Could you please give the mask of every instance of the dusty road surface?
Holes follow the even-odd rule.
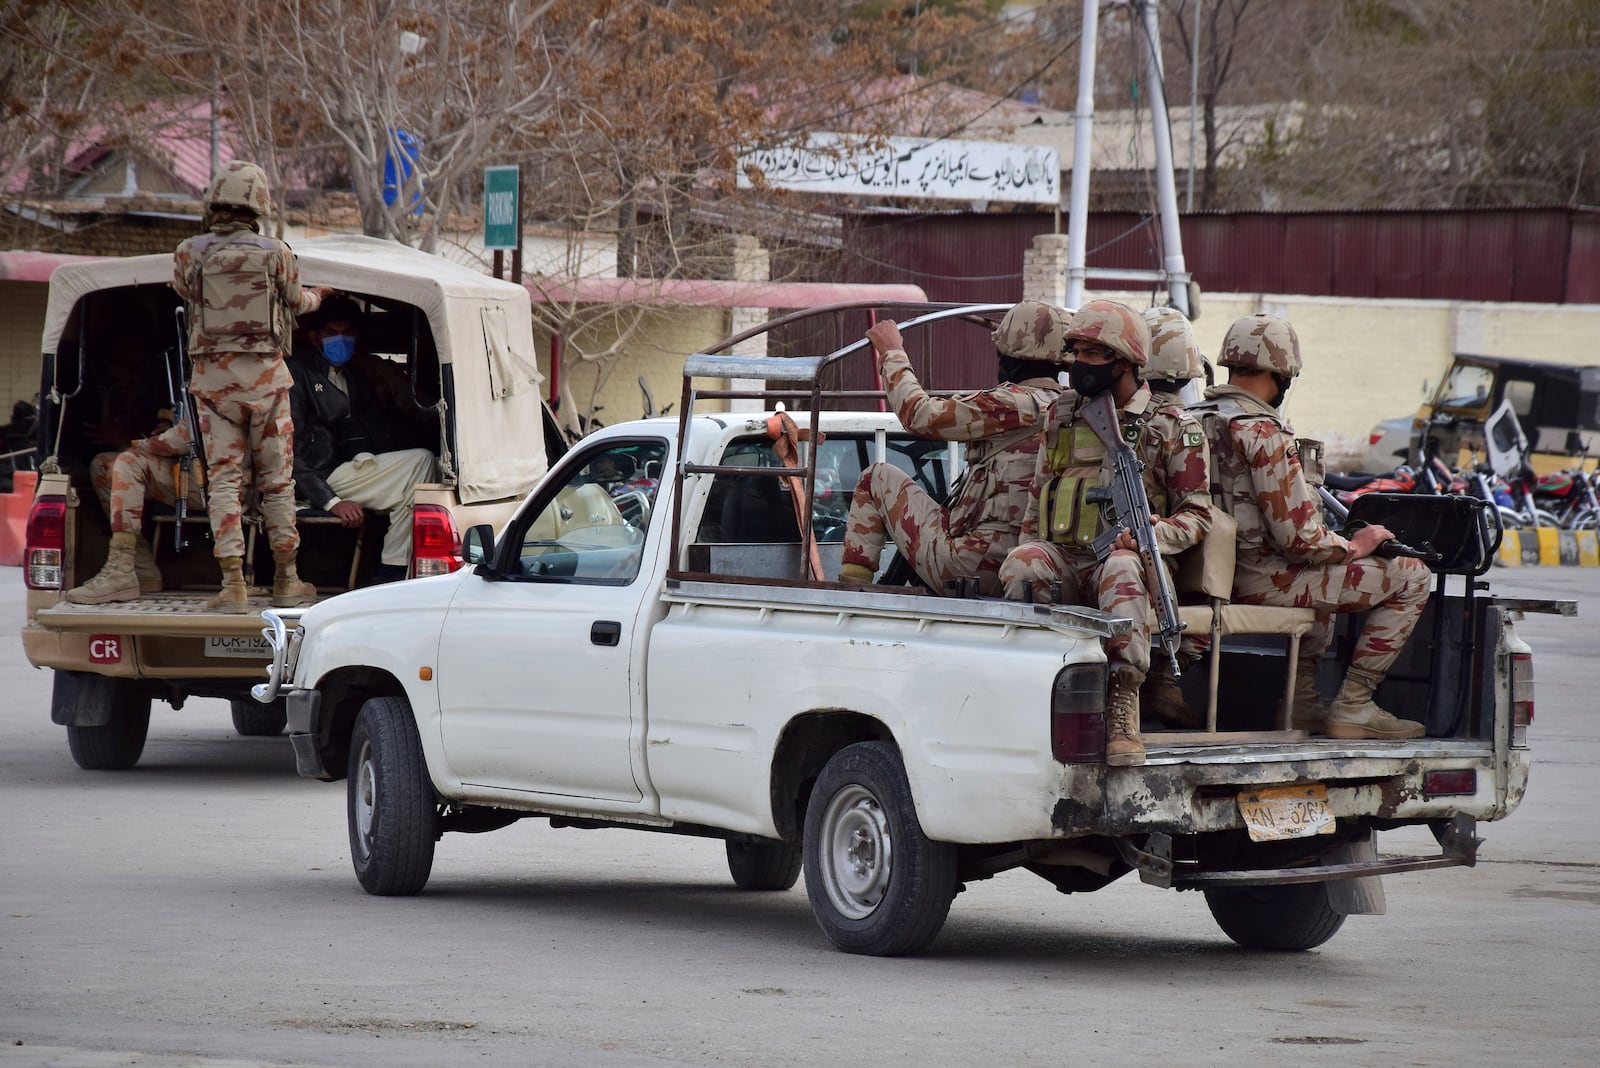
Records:
[[[298,779],[286,740],[235,737],[221,702],[197,701],[174,713],[158,702],[143,762],[129,773],[84,773],[70,761],[63,729],[48,722],[49,673],[29,669],[19,652],[20,576],[5,568],[0,584],[0,1067],[289,1065],[912,1065],[1117,1063],[1362,1065],[1593,1064],[1600,1058],[1600,833],[1600,572],[1554,569],[1494,573],[1497,591],[1578,598],[1578,620],[1530,618],[1521,630],[1537,651],[1536,765],[1528,799],[1508,821],[1484,826],[1480,866],[1387,878],[1388,916],[1354,918],[1320,951],[1282,956],[1240,951],[1219,932],[1198,895],[1160,891],[1127,879],[1098,894],[1066,897],[1024,872],[976,884],[957,899],[945,931],[923,956],[894,961],[838,954],[814,926],[803,891],[752,895],[732,889],[718,843],[633,832],[554,830],[534,820],[488,835],[447,837],[424,896],[381,900],[362,893],[350,871],[342,787]],[[1433,843],[1423,831],[1380,836],[1383,852],[1426,851]]]

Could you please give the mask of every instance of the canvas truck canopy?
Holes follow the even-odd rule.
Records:
[[[295,246],[302,282],[411,305],[427,318],[448,389],[443,391],[453,406],[455,434],[452,457],[462,504],[514,497],[526,492],[545,471],[543,416],[532,329],[530,298],[525,289],[429,253],[370,237],[338,235],[305,240]],[[171,254],[63,264],[52,271],[41,351],[54,355],[79,299],[90,292],[132,286],[169,284],[173,272]]]

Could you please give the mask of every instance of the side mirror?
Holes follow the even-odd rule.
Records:
[[[494,553],[494,532],[492,526],[485,524],[479,524],[468,529],[464,538],[462,551],[464,564],[482,568],[493,562]]]

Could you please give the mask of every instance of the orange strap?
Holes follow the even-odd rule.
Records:
[[[766,429],[767,434],[774,443],[774,453],[785,468],[800,469],[798,442],[808,436],[808,432],[803,433],[786,412],[778,412],[768,419]],[[797,526],[804,540],[809,526],[810,505],[806,495],[804,477],[784,476],[790,487]],[[810,580],[822,581],[823,570],[818,549],[813,536],[807,544],[806,561]]]

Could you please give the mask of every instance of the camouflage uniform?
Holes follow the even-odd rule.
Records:
[[[268,539],[274,554],[291,553],[299,546],[294,520],[293,439],[288,392],[293,384],[283,358],[294,316],[315,310],[321,302],[315,292],[301,288],[297,265],[286,243],[255,233],[250,225],[236,220],[214,223],[208,233],[182,242],[175,254],[173,286],[190,305],[191,393],[197,403],[210,481],[209,509],[217,557],[243,557],[245,547],[241,524],[242,467],[248,454],[255,472]]]
[[[1416,559],[1363,556],[1355,560],[1353,543],[1326,528],[1320,499],[1309,484],[1291,431],[1276,409],[1303,365],[1297,336],[1288,321],[1260,314],[1239,318],[1227,332],[1219,362],[1241,376],[1238,383],[1207,390],[1205,403],[1196,407],[1211,443],[1213,495],[1238,523],[1238,547],[1233,596],[1243,603],[1314,608],[1317,623],[1302,644],[1292,708],[1293,726],[1340,738],[1373,739],[1421,737],[1425,725],[1395,717],[1372,702],[1372,694],[1403,648],[1425,607],[1431,585],[1431,572]],[[1331,639],[1334,613],[1367,612],[1340,690],[1331,705],[1325,707],[1315,683],[1316,668]],[[1262,397],[1268,375],[1278,391],[1273,401]]]
[[[1091,544],[1104,529],[1098,507],[1082,502],[1082,489],[1110,482],[1106,448],[1094,431],[1078,418],[1079,396],[1068,390],[1058,397],[1049,417],[1017,548],[1007,556],[1000,573],[1007,598],[1024,599],[1032,582],[1036,597],[1045,597],[1052,582],[1060,581],[1070,599],[1134,621],[1131,634],[1107,642],[1107,658],[1135,669],[1141,679],[1150,669],[1150,635],[1156,624],[1153,606],[1138,553],[1116,549],[1103,561],[1096,560]],[[1211,526],[1206,445],[1198,423],[1175,405],[1158,407],[1147,387],[1141,386],[1119,413],[1124,436],[1144,464],[1145,492],[1158,519],[1154,531],[1163,556],[1173,556],[1199,543]],[[1041,523],[1041,501],[1051,516]]]
[[[1215,494],[1238,523],[1238,548],[1233,597],[1242,603],[1316,608],[1317,623],[1302,643],[1302,656],[1309,661],[1319,660],[1331,641],[1334,613],[1369,612],[1353,652],[1351,667],[1382,675],[1392,666],[1421,615],[1431,587],[1431,572],[1417,559],[1368,557],[1346,564],[1350,542],[1325,526],[1320,498],[1306,481],[1291,431],[1277,411],[1240,387],[1225,385],[1206,390],[1207,404],[1194,409],[1203,414],[1216,472]]]
[[[915,377],[903,348],[882,353],[880,369],[893,407],[907,431],[922,438],[967,442],[967,468],[957,498],[945,509],[901,470],[886,462],[867,466],[854,489],[843,547],[841,576],[875,574],[886,538],[891,537],[922,581],[934,592],[944,594],[947,581],[975,577],[984,593],[997,591],[999,567],[1014,544],[1028,500],[1039,442],[1036,428],[1061,386],[1050,377],[1036,377],[956,398],[930,397]],[[1031,359],[1058,348],[1065,313],[1038,302],[1024,302],[1010,312],[993,336],[1002,355],[1025,352]]]
[[[184,427],[176,426],[139,442],[120,453],[101,453],[91,461],[91,480],[108,516],[113,533],[126,532],[136,534],[141,532],[144,502],[150,499],[169,505],[176,505],[177,493],[174,460],[189,450],[189,435]],[[190,507],[204,508],[204,495],[198,470],[191,479],[188,497]]]

